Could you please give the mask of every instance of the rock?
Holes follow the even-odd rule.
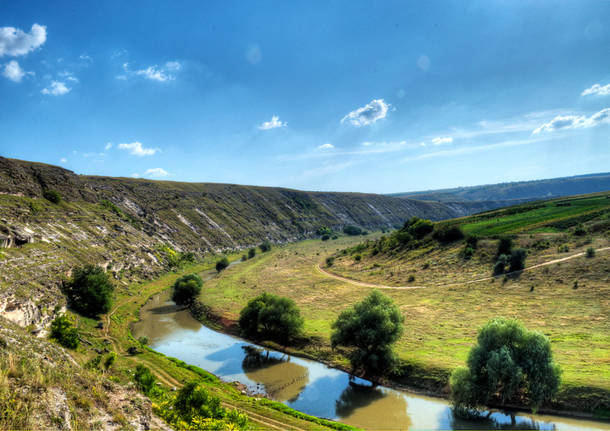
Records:
[[[102,321],[99,321],[96,326],[97,329],[103,329],[104,327],[104,325]]]

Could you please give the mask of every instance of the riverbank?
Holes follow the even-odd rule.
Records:
[[[406,316],[406,332],[395,348],[402,362],[399,375],[379,377],[378,382],[396,388],[447,398],[449,390],[447,382],[452,368],[464,364],[469,350],[475,340],[477,328],[494,315],[523,319],[528,327],[541,331],[551,338],[556,359],[564,370],[563,386],[557,400],[540,410],[548,413],[574,417],[602,418],[610,412],[610,375],[604,364],[608,353],[604,328],[608,319],[600,321],[594,314],[607,302],[594,284],[578,291],[541,286],[532,295],[527,277],[546,275],[533,272],[520,280],[473,286],[461,286],[393,291],[383,291],[397,302]],[[321,362],[349,372],[350,367],[343,350],[330,348],[330,326],[341,310],[368,294],[372,288],[360,287],[326,277],[315,270],[315,266],[325,255],[357,243],[359,239],[341,238],[337,241],[307,241],[276,248],[270,252],[228,270],[220,277],[205,284],[201,300],[209,309],[208,324],[227,333],[237,334],[236,325],[239,311],[251,298],[264,291],[288,297],[295,300],[305,318],[305,339],[293,347],[285,347],[272,343],[263,343],[269,347]],[[574,259],[571,263],[578,274],[591,263]]]

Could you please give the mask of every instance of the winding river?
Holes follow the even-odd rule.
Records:
[[[485,420],[467,421],[453,417],[447,401],[437,398],[427,397],[380,386],[374,387],[368,381],[357,378],[353,379],[346,373],[317,362],[300,358],[263,348],[238,338],[209,329],[193,318],[188,311],[179,309],[169,298],[169,290],[151,298],[141,310],[140,321],[134,324],[132,329],[135,337],[145,336],[149,338],[151,347],[158,351],[202,368],[227,381],[237,381],[247,386],[251,392],[259,393],[308,414],[335,420],[366,429],[514,429],[565,430],[610,430],[610,423],[553,416],[522,414],[510,415],[493,411]]]

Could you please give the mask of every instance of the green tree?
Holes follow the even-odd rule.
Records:
[[[254,248],[250,248],[248,251],[248,258],[250,258],[250,259],[255,257],[256,255],[256,249]]]
[[[361,235],[362,231],[361,228],[355,226],[349,225],[344,227],[343,232],[348,235],[353,236]]]
[[[156,378],[152,373],[149,368],[143,365],[138,365],[135,373],[134,378],[139,389],[145,394],[149,394],[153,388],[155,383]]]
[[[467,362],[468,367],[455,369],[450,378],[452,402],[457,413],[461,413],[474,411],[493,402],[499,402],[503,405],[508,402],[524,403],[536,411],[543,402],[550,400],[556,395],[560,382],[560,367],[554,363],[549,339],[540,333],[526,329],[518,320],[498,318],[490,321],[478,332],[477,345],[470,350]]]
[[[271,243],[267,240],[262,243],[261,243],[259,247],[261,251],[262,252],[266,252],[270,251],[272,247]]]
[[[175,303],[181,305],[190,303],[200,295],[203,283],[202,279],[196,274],[188,274],[177,279],[173,286],[172,299]]]
[[[225,269],[229,266],[229,261],[227,257],[225,256],[218,261],[217,260],[215,267],[218,273]]]
[[[592,247],[588,247],[586,251],[586,256],[587,258],[591,258],[595,257],[595,249]]]
[[[206,389],[196,382],[187,382],[179,391],[176,397],[174,404],[175,409],[180,413],[182,417],[188,421],[194,416],[199,416],[211,418],[220,419],[224,417],[225,411],[220,402],[220,398],[210,395]]]
[[[510,259],[511,258],[507,255],[503,254],[499,256],[498,257],[493,269],[493,275],[495,276],[503,274]]]
[[[280,342],[285,343],[289,341],[300,334],[302,330],[304,321],[297,306],[291,299],[270,294],[265,292],[251,300],[248,303],[240,312],[239,325],[244,335],[251,337],[263,337]]]
[[[64,291],[72,308],[86,316],[95,317],[99,315],[110,311],[114,287],[108,276],[101,267],[90,265],[85,265],[74,270],[71,280],[64,284]]]
[[[496,252],[496,257],[503,255],[510,255],[511,253],[513,242],[512,244],[512,239],[509,237],[502,237],[499,239],[497,253]]]
[[[331,338],[332,346],[342,345],[355,348],[349,356],[350,361],[354,370],[361,369],[368,375],[387,372],[395,366],[396,359],[391,346],[399,339],[403,332],[403,324],[404,318],[401,314],[399,309],[390,298],[375,289],[368,297],[340,314],[337,320],[332,324],[333,332]]]
[[[52,321],[51,326],[50,337],[58,341],[64,347],[72,349],[76,349],[79,344],[79,336],[77,328],[74,327],[72,321],[64,314],[60,314]]]
[[[510,263],[509,272],[518,271],[525,269],[526,250],[522,248],[512,249],[510,256]]]

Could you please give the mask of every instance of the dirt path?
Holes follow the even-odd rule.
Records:
[[[425,288],[430,286],[389,286],[380,284],[370,283],[354,280],[350,278],[341,276],[327,271],[322,268],[320,263],[315,265],[315,269],[320,273],[328,277],[332,278],[358,286],[363,287],[368,287],[382,289],[393,289],[400,290]],[[580,252],[573,255],[557,259],[552,260],[525,268],[521,272],[527,271],[538,268],[551,265],[573,259],[579,257],[584,256],[586,252]],[[492,279],[512,274],[508,273],[497,276],[493,276],[457,283],[435,285],[434,287],[450,287],[492,280]],[[610,250],[610,247],[605,247],[594,250],[598,253]]]

